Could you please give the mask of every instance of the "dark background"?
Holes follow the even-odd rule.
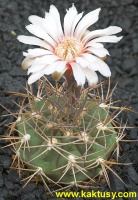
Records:
[[[16,112],[19,110],[12,100],[19,102],[20,98],[4,93],[9,91],[16,92],[24,92],[23,86],[25,86],[27,78],[26,71],[21,70],[21,63],[23,59],[22,52],[28,49],[30,46],[19,43],[17,39],[16,39],[18,35],[30,35],[24,27],[29,24],[28,17],[34,14],[43,17],[46,11],[48,11],[51,4],[54,4],[60,11],[62,21],[68,7],[69,8],[74,2],[79,12],[85,11],[85,14],[99,7],[102,8],[99,21],[92,26],[90,30],[106,28],[111,25],[117,25],[123,28],[123,32],[119,35],[123,35],[124,37],[119,43],[106,45],[111,55],[106,61],[111,69],[112,73],[111,80],[112,86],[118,82],[118,85],[113,97],[115,99],[122,99],[122,105],[128,104],[129,107],[138,112],[138,0],[74,0],[73,2],[69,0],[14,0],[0,0],[0,92],[0,103],[11,111]],[[9,167],[11,163],[11,157],[12,153],[10,149],[0,149],[0,200],[18,200],[16,199],[25,200],[43,200],[47,199],[44,191],[44,187],[40,185],[36,186],[35,183],[30,183],[27,187],[23,188],[16,171],[9,171]],[[121,142],[122,152],[119,162],[131,162],[135,164],[128,166],[122,166],[114,167],[114,169],[127,185],[127,187],[122,184],[116,177],[109,173],[111,181],[111,190],[118,191],[138,191],[138,142]],[[128,118],[128,125],[137,127],[138,123],[138,115],[135,113],[126,113],[121,116],[123,116],[124,124]],[[0,134],[4,134],[6,130],[3,125],[11,122],[15,119],[9,115],[9,117],[0,117]],[[125,133],[127,134],[126,139],[134,140],[138,139],[138,134],[137,129],[126,129]],[[105,191],[109,190],[106,184],[101,182],[101,191]],[[6,114],[6,111],[0,106],[0,115]],[[0,145],[3,145],[4,141],[0,139]]]

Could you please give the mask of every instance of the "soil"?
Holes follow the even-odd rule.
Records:
[[[112,73],[111,81],[113,86],[118,82],[117,90],[116,88],[113,98],[122,100],[121,101],[120,105],[126,105],[135,111],[138,111],[138,39],[137,35],[138,31],[138,0],[97,0],[73,0],[79,12],[85,11],[86,13],[99,7],[102,8],[99,21],[92,26],[91,30],[96,29],[100,29],[108,27],[110,25],[117,25],[123,28],[123,32],[119,34],[124,36],[122,40],[119,43],[115,44],[106,45],[111,55],[106,60],[111,69]],[[28,49],[28,45],[24,45],[18,42],[17,37],[19,35],[29,35],[25,27],[25,26],[29,24],[28,17],[33,14],[43,17],[46,11],[48,11],[51,4],[53,4],[60,10],[62,20],[67,8],[71,7],[73,1],[61,0],[14,0],[0,0],[0,79],[0,103],[12,112],[14,113],[18,112],[18,108],[13,101],[20,103],[20,98],[14,95],[10,95],[8,92],[25,92],[24,87],[27,79],[26,72],[21,69],[21,63],[23,59],[22,52]],[[12,170],[9,170],[12,160],[12,152],[10,148],[0,149],[0,200],[44,200],[49,199],[46,194],[43,185],[31,182],[27,186],[23,188],[23,184],[20,179],[16,171]],[[126,163],[134,163],[129,166],[122,165],[116,166],[113,169],[127,185],[125,185],[117,178],[113,174],[109,172],[109,176],[111,183],[111,190],[105,182],[100,181],[100,191],[133,191],[137,192],[137,200],[138,198],[138,142],[121,142],[120,144],[122,149],[120,159],[119,157],[119,162]],[[123,118],[123,125],[127,121],[128,126],[134,127],[138,127],[138,113],[126,112],[121,115],[119,119]],[[0,133],[1,135],[6,133],[7,129],[4,125],[14,121],[14,117],[10,116],[6,117],[2,116],[7,113],[4,108],[0,107]],[[138,140],[138,128],[133,128],[131,129],[126,129],[125,132],[127,140]],[[0,140],[0,146],[4,146],[4,140]],[[123,200],[123,197],[118,199]],[[131,200],[133,198],[127,198]]]

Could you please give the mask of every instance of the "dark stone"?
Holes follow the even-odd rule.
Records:
[[[126,46],[124,46],[123,51],[124,56],[128,54],[130,50],[131,49]]]
[[[123,145],[123,151],[126,152],[129,150],[129,144],[125,144],[127,143],[125,142],[124,141],[125,145]],[[122,143],[122,142],[121,141],[121,143]]]
[[[106,60],[106,63],[110,66],[112,66],[113,62],[113,58],[110,56],[108,56]]]
[[[115,69],[119,74],[123,75],[124,73],[124,72],[120,67],[116,66],[115,65]]]
[[[7,59],[3,57],[0,59],[0,72],[5,72],[10,70],[11,68],[11,62]]]
[[[130,28],[132,24],[131,20],[124,14],[123,13],[122,17],[119,17],[117,24],[118,22],[118,26],[123,27],[121,28],[127,32],[129,32]]]
[[[137,7],[132,4],[133,5],[130,5],[126,7],[126,12],[128,16],[129,14],[130,19],[133,15],[133,18],[137,12]],[[132,32],[133,32],[133,31],[132,30]]]
[[[125,187],[123,183],[123,181],[119,175],[120,179],[114,174],[110,171],[108,174],[109,174],[109,178],[111,186],[111,191],[125,191]],[[114,171],[114,173],[117,173],[118,175],[118,173]]]
[[[47,200],[48,198],[47,199],[46,194],[43,194],[41,198],[43,199],[41,200]]]
[[[16,170],[11,170],[8,177],[9,182],[11,179],[13,183],[19,183],[20,181],[20,179]]]
[[[6,181],[5,185],[7,188],[8,189],[12,190],[14,187],[13,183],[10,181]]]
[[[136,0],[134,0],[134,4],[137,5],[138,5],[138,1]]]
[[[138,39],[136,38],[137,39],[133,39],[133,51],[134,53],[138,53]]]
[[[117,48],[115,49],[111,49],[110,52],[111,57],[120,58],[122,57],[122,48]]]
[[[2,171],[0,171],[0,189],[2,187],[4,183],[3,178]]]
[[[137,140],[138,139],[138,135],[137,130],[138,129],[134,128],[130,131],[130,136],[132,140]]]
[[[130,73],[132,69],[137,69],[138,71],[138,59],[132,58],[125,58],[122,64],[122,69],[126,72]]]
[[[35,195],[37,198],[41,198],[42,196],[45,192],[45,190],[41,188],[40,188],[35,191]]]
[[[117,82],[116,81],[116,78],[118,73],[117,72],[117,71],[113,69],[112,72],[112,77],[113,81]]]
[[[114,7],[116,7],[120,4],[116,1],[111,1],[111,5]]]
[[[129,76],[131,77],[132,76],[136,76],[137,78],[138,72],[136,68],[133,68],[130,73]]]
[[[131,181],[134,181],[134,183],[138,184],[138,173],[137,175],[136,171],[132,165],[131,166],[130,165],[128,169],[127,169],[129,177],[133,180]]]
[[[129,78],[123,78],[119,84],[119,86],[123,88],[132,87],[134,86],[134,82],[133,79]]]
[[[118,8],[119,9],[116,9],[117,16],[118,14],[120,16],[124,11],[124,6],[119,5]],[[117,21],[116,22],[117,24]]]
[[[133,3],[133,0],[121,0],[120,3],[125,6]]]
[[[4,200],[3,195],[4,194],[0,194],[0,200]]]
[[[10,157],[9,156],[1,155],[0,156],[0,167],[2,167],[6,169],[8,169],[9,168],[12,161]]]
[[[20,92],[21,90],[21,82],[17,80],[20,78],[20,79],[22,78],[18,77],[17,76],[16,81],[15,83],[15,78],[10,76],[9,73],[5,73],[7,72],[1,74],[2,77],[1,82],[1,88],[6,91],[11,91],[12,93],[12,91],[16,92]],[[18,86],[17,84],[18,81]]]
[[[18,196],[16,195],[14,191],[8,189],[6,193],[5,193],[3,197],[4,197],[4,200],[10,200],[8,199],[12,200],[16,200],[15,199],[17,200]]]
[[[9,74],[14,77],[26,76],[25,77],[27,76],[27,71],[25,70],[21,70],[19,66],[18,67],[14,66],[16,67],[13,67]]]
[[[31,182],[32,183],[28,183],[25,187],[22,187],[18,192],[18,194],[23,195],[21,194],[32,193],[36,187],[35,183]]]
[[[21,200],[37,200],[35,196],[36,195],[32,193],[30,194],[25,194],[21,196]]]
[[[134,86],[136,91],[138,91],[138,78],[135,82],[135,86]]]

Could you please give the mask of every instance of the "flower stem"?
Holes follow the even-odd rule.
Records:
[[[68,96],[70,100],[70,104],[74,106],[76,104],[77,104],[80,97],[81,96],[82,86],[78,86],[75,80],[72,72],[69,71],[71,70],[67,70],[64,74],[65,80],[66,78],[64,86],[68,94]]]

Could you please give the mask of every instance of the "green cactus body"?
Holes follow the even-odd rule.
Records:
[[[21,138],[26,134],[31,136],[26,144],[25,143],[19,148],[20,143],[15,147],[19,150],[21,159],[30,165],[36,168],[41,167],[46,176],[55,182],[61,182],[59,183],[69,184],[74,181],[79,183],[96,177],[102,169],[100,165],[97,161],[99,157],[103,158],[104,160],[108,159],[112,152],[116,147],[116,140],[117,134],[111,123],[107,108],[101,108],[95,99],[87,98],[86,103],[83,105],[85,97],[80,98],[79,102],[76,107],[69,107],[67,101],[63,101],[63,97],[51,95],[50,100],[46,98],[35,102],[35,105],[31,106],[22,116],[20,121],[17,124],[18,133]]]

